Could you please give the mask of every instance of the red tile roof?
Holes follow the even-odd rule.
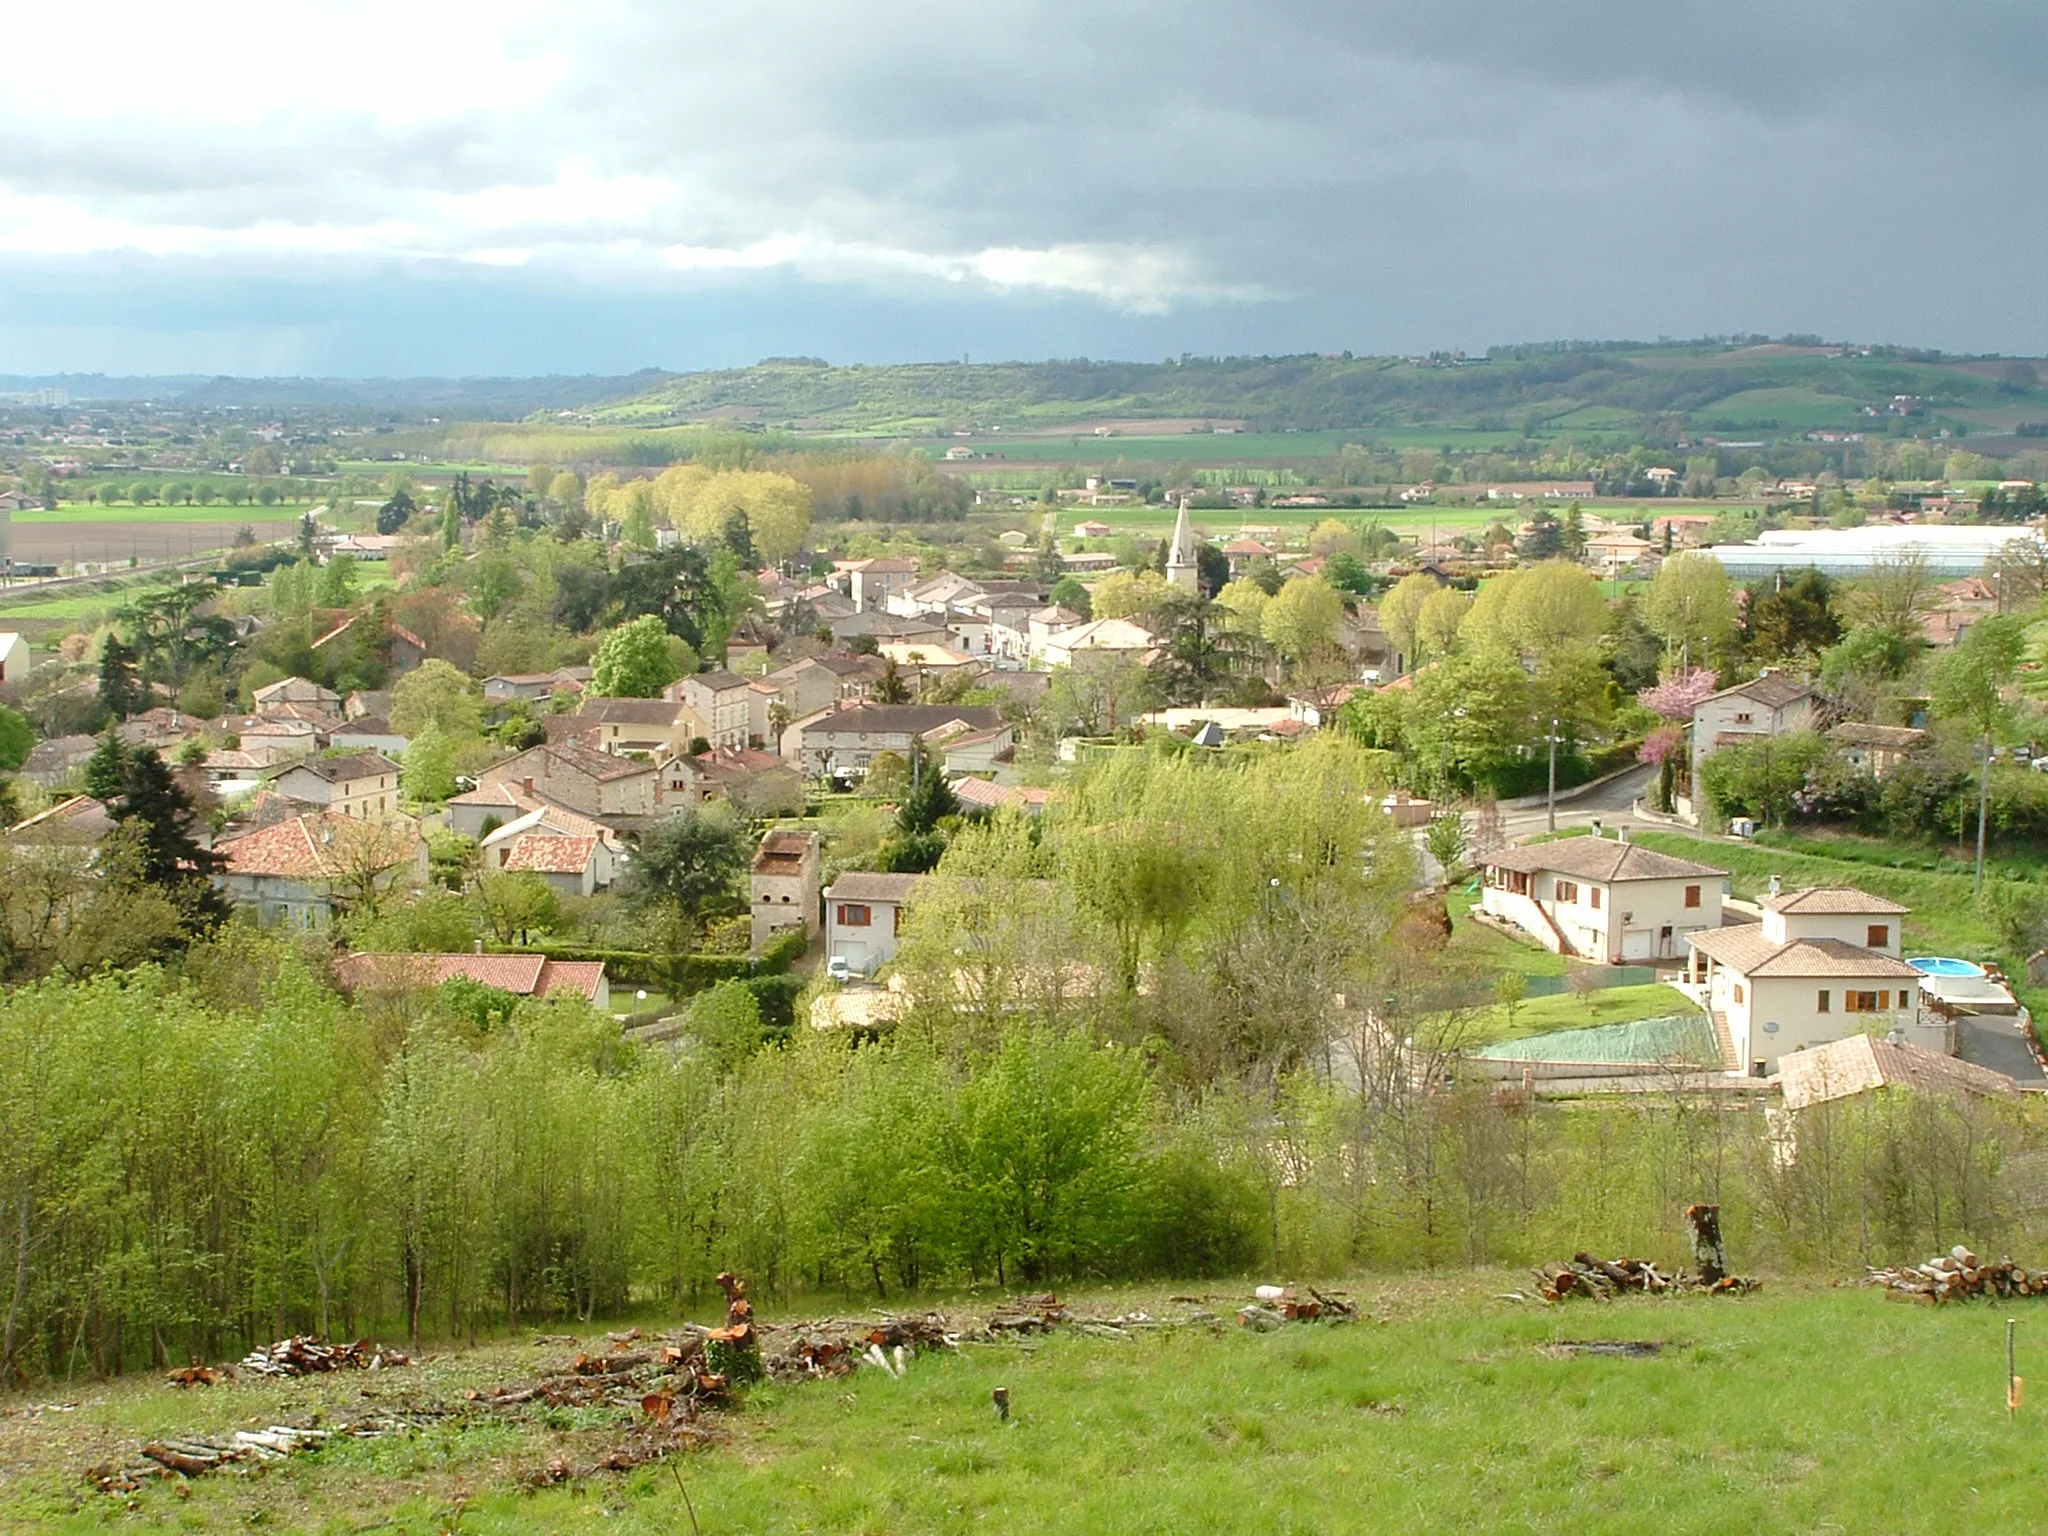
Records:
[[[214,851],[222,858],[224,874],[280,878],[329,878],[369,858],[380,868],[394,867],[415,857],[421,839],[409,822],[370,822],[323,812],[299,816],[217,844]]]
[[[503,867],[507,872],[520,871],[561,875],[581,875],[591,866],[599,840],[591,836],[556,836],[530,832],[516,840]]]
[[[558,990],[574,992],[594,1002],[605,973],[604,963],[552,961],[538,954],[363,954],[350,955],[335,963],[336,980],[347,990],[365,986],[393,989],[434,985],[459,977],[521,996],[545,997]]]

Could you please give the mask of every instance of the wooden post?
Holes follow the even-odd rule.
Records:
[[[2016,1374],[2015,1336],[2016,1320],[2009,1318],[2006,1323],[2007,1361],[2007,1405],[2009,1421],[2012,1419],[2021,1403],[2023,1394],[2023,1379]]]

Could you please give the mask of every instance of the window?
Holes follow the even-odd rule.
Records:
[[[1732,996],[1735,1003],[1740,1004],[1745,1001],[1745,991],[1743,986],[1739,981],[1732,985]]]
[[[1828,1014],[1831,1010],[1831,992],[1827,989],[1820,989],[1817,994],[1816,1012],[1820,1014]]]
[[[1887,924],[1872,924],[1867,927],[1866,946],[1879,949],[1887,947],[1889,943],[1889,928]]]
[[[1601,909],[1602,901],[1602,892],[1600,888],[1594,887],[1588,889],[1588,898],[1591,908],[1596,911]]]
[[[1753,715],[1749,712],[1738,712],[1735,716],[1735,723],[1740,725],[1743,724],[1749,724],[1753,722]]]
[[[872,921],[871,909],[865,904],[840,904],[838,908],[837,920],[840,926],[849,927],[863,927],[870,926]]]
[[[1575,902],[1577,897],[1577,885],[1573,882],[1558,879],[1555,883],[1555,900],[1560,903],[1568,903]]]
[[[1902,988],[1898,995],[1898,1005],[1901,1010],[1911,1009],[1912,1005],[1912,993],[1910,988]]]
[[[1879,1011],[1879,993],[1875,991],[1845,990],[1844,999],[1845,1011],[1851,1013],[1865,1013]]]
[[[1683,905],[1689,909],[1695,909],[1701,906],[1701,887],[1697,885],[1690,885],[1685,888]]]

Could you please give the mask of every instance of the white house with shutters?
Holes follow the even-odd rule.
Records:
[[[1683,989],[1710,1011],[1740,1064],[1770,1072],[1784,1055],[1861,1033],[1892,1037],[1945,1054],[1952,1053],[1951,1025],[1925,1007],[1921,974],[1903,959],[1900,940],[1906,907],[1863,891],[1837,887],[1775,893],[1762,903],[1762,921],[1693,934]]]
[[[1486,856],[1480,908],[1485,913],[1522,931],[1556,953],[1609,963],[1640,962],[1683,958],[1690,935],[1719,927],[1727,872],[1630,843],[1623,828],[1618,841],[1590,835],[1501,850]]]
[[[856,975],[871,976],[897,955],[904,910],[923,879],[922,875],[866,872],[846,872],[824,891],[826,950],[828,959],[843,959]]]

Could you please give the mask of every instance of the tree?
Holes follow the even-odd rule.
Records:
[[[1733,584],[1722,561],[1704,553],[1690,552],[1670,556],[1660,567],[1642,603],[1643,622],[1664,642],[1667,653],[1677,652],[1682,666],[1705,663],[1735,630],[1736,618]]]
[[[1937,661],[1930,674],[1930,694],[1936,715],[1969,730],[1978,739],[1981,756],[1974,891],[1983,891],[1990,774],[1996,737],[2011,717],[2007,694],[2025,650],[2025,624],[2013,616],[1996,616],[1979,621],[1950,653]]]
[[[1085,620],[1093,617],[1092,600],[1088,587],[1072,575],[1063,575],[1052,587],[1049,594],[1051,603],[1075,613]]]
[[[874,696],[877,703],[888,705],[900,705],[910,702],[910,692],[894,657],[884,658],[882,673],[875,686]]]
[[[1817,656],[1840,640],[1843,629],[1832,608],[1833,583],[1819,571],[1809,568],[1768,587],[1761,583],[1751,586],[1743,617],[1742,639],[1744,651],[1753,663]]]
[[[900,804],[895,818],[898,831],[907,836],[929,834],[937,830],[941,821],[960,814],[960,801],[946,781],[941,765],[921,741],[914,739],[912,745],[912,785]]]
[[[455,794],[457,787],[453,744],[433,719],[429,718],[409,743],[403,754],[401,784],[406,796],[423,805],[441,805]]]
[[[580,476],[572,470],[564,469],[554,474],[549,482],[545,493],[546,498],[565,509],[579,512],[583,510],[584,484]]]
[[[174,689],[182,686],[193,669],[221,664],[235,644],[235,631],[229,621],[217,614],[200,612],[216,595],[210,583],[194,583],[147,592],[113,614],[117,622],[128,625],[142,676],[149,682],[168,682]]]
[[[417,504],[407,489],[401,484],[379,508],[376,520],[377,533],[386,535],[397,534],[418,510]]]
[[[10,772],[19,771],[35,744],[34,732],[26,716],[10,708],[0,705],[0,768]],[[16,816],[7,820],[3,825],[11,825]]]
[[[640,836],[624,885],[628,896],[642,907],[665,907],[692,939],[707,909],[730,892],[750,858],[750,840],[745,826],[725,811],[716,808],[683,810]]]
[[[678,675],[670,656],[671,637],[659,619],[650,615],[640,617],[609,632],[595,654],[591,689],[596,696],[613,697],[657,698]]]
[[[110,802],[121,793],[126,777],[126,748],[110,724],[100,737],[94,753],[88,760],[83,772],[83,783],[87,794],[103,802]]]
[[[1851,584],[1843,605],[1854,622],[1862,627],[1888,632],[1908,642],[1921,638],[1924,614],[1933,607],[1938,587],[1936,576],[1921,549],[1908,549],[1874,560],[1865,575]]]
[[[1292,579],[1268,602],[1260,620],[1261,632],[1269,644],[1291,662],[1297,662],[1318,648],[1335,642],[1343,612],[1343,601],[1337,592],[1319,577],[1309,576]]]
[[[1092,614],[1097,619],[1123,618],[1150,619],[1165,600],[1170,589],[1164,577],[1156,571],[1113,571],[1095,585],[1092,596]]]
[[[119,791],[108,804],[110,814],[136,837],[137,873],[144,883],[175,895],[194,927],[209,927],[227,916],[227,904],[209,880],[221,861],[198,842],[193,832],[194,807],[154,748],[121,751]]]
[[[636,481],[624,491],[625,513],[621,526],[620,541],[627,547],[652,552],[657,546],[652,489],[646,481]]]
[[[1364,563],[1354,554],[1347,551],[1339,551],[1328,558],[1321,571],[1323,578],[1336,589],[1355,595],[1364,595],[1372,589],[1372,578]]]
[[[145,696],[142,682],[137,674],[135,652],[114,633],[109,633],[103,645],[98,690],[100,700],[117,719],[125,719],[143,709]]]
[[[1532,516],[1528,531],[1520,540],[1519,551],[1525,559],[1532,561],[1546,561],[1556,559],[1564,551],[1564,528],[1547,506],[1539,505]]]
[[[544,877],[534,872],[522,870],[480,875],[471,893],[479,917],[495,941],[506,944],[530,944],[536,935],[559,930],[563,921],[561,897]]]
[[[1226,584],[1216,599],[1216,606],[1230,616],[1226,622],[1248,634],[1257,635],[1261,633],[1261,621],[1270,598],[1268,593],[1250,578],[1242,578]]]
[[[1402,660],[1404,670],[1412,667],[1418,655],[1419,619],[1423,605],[1442,584],[1430,573],[1418,571],[1404,577],[1391,588],[1381,602],[1378,611],[1381,627]]]
[[[1431,817],[1424,831],[1424,845],[1441,870],[1444,882],[1452,880],[1465,851],[1466,831],[1463,813],[1454,809],[1438,813]]]
[[[1748,816],[1768,826],[1780,827],[1790,818],[1813,773],[1828,757],[1827,743],[1816,733],[1800,732],[1721,748],[1705,759],[1700,770],[1701,783],[1697,785],[1721,817]]]
[[[391,721],[395,733],[409,738],[417,736],[430,720],[452,741],[464,741],[481,734],[481,708],[471,688],[470,678],[448,662],[434,657],[399,680],[392,690]]]
[[[1428,596],[1416,618],[1414,638],[1416,659],[1449,655],[1455,647],[1465,619],[1471,608],[1471,599],[1454,587],[1440,586]]]

